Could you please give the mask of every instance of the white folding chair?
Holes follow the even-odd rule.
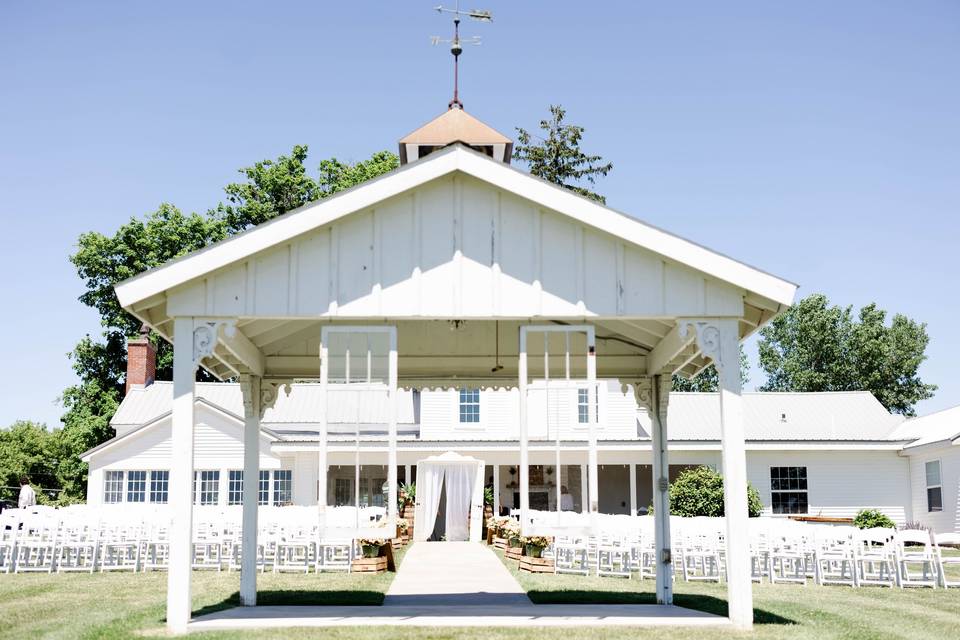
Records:
[[[934,552],[930,532],[925,530],[913,529],[897,531],[894,538],[899,586],[903,587],[912,586],[936,588],[938,580],[937,569],[937,559]]]
[[[826,525],[815,527],[813,537],[814,546],[813,550],[816,580],[819,585],[830,584],[846,585],[858,587],[858,575],[856,570],[854,536],[858,530],[851,526],[832,526]]]
[[[46,509],[31,509],[22,519],[16,545],[14,564],[14,573],[31,572],[44,572],[51,573],[55,570],[56,549],[59,532],[59,520],[56,515],[55,511]]]
[[[868,529],[859,530],[855,536],[855,562],[859,585],[879,585],[893,587],[897,584],[897,576],[895,550],[893,542],[896,531],[892,528],[876,527]]]
[[[57,552],[57,572],[84,572],[93,573],[96,567],[97,549],[99,542],[99,523],[95,521],[88,515],[70,517],[63,522]]]
[[[554,568],[556,574],[564,574],[589,575],[590,571],[590,566],[588,558],[588,547],[585,540],[563,536],[555,538],[554,545]]]
[[[14,570],[17,539],[19,533],[22,514],[20,509],[9,509],[0,513],[0,573],[10,573]]]
[[[941,586],[945,588],[956,587],[960,587],[960,555],[944,555],[944,547],[949,546],[955,549],[960,548],[960,533],[940,533],[934,535],[934,546],[937,559],[938,575]],[[956,572],[957,578],[953,580],[953,575],[948,575],[948,568],[957,567],[959,571]]]

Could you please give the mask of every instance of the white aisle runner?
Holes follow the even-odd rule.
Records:
[[[384,606],[491,605],[531,605],[524,591],[493,551],[483,544],[467,542],[418,542],[408,550],[384,601]]]

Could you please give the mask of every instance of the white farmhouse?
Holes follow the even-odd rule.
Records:
[[[957,477],[960,472],[960,408],[909,421],[890,413],[868,392],[804,393],[757,393],[743,393],[748,480],[760,493],[766,515],[851,518],[862,508],[878,508],[899,524],[919,522],[938,531],[956,530]],[[498,507],[519,508],[517,393],[516,389],[459,389],[399,390],[397,422],[398,482],[416,481],[416,461],[450,450],[485,461],[485,483],[493,488]],[[116,437],[83,455],[90,466],[88,500],[91,504],[166,502],[170,458],[172,383],[164,382],[132,386],[112,421]],[[322,396],[318,383],[295,383],[264,414],[261,424],[259,501],[264,505],[318,504],[319,430],[317,415]],[[328,450],[327,505],[383,506],[385,499],[387,432],[386,392],[370,406],[361,406],[354,395],[330,392],[327,413]],[[602,428],[599,437],[599,510],[605,513],[645,513],[653,500],[650,416],[618,382],[603,382],[597,399]],[[587,455],[583,432],[586,421],[586,393],[574,388],[538,411],[531,407],[530,508],[556,509],[556,487],[565,488],[574,511],[587,504]],[[194,503],[224,506],[242,504],[243,401],[239,383],[197,383]],[[668,411],[671,480],[688,466],[705,465],[721,470],[719,396],[712,393],[671,393]],[[561,428],[560,471],[556,469],[556,441],[536,437],[548,432],[548,425]],[[153,361],[136,357],[143,343],[131,340],[131,367],[151,366]],[[147,380],[149,376],[135,368],[127,373],[130,380]]]

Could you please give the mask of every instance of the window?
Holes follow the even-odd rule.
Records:
[[[351,504],[353,500],[352,481],[348,478],[335,478],[335,506],[345,506]]]
[[[199,476],[199,499],[198,501],[200,505],[216,505],[219,501],[219,478],[220,474],[219,470],[208,470],[198,472]],[[197,475],[194,476],[196,481]]]
[[[925,469],[927,493],[927,500],[928,512],[938,512],[942,511],[942,490],[940,460],[933,460],[925,462]]]
[[[169,478],[169,471],[152,471],[150,485],[150,503],[162,503],[164,504],[168,502]]]
[[[106,471],[104,478],[104,503],[118,503],[123,501],[123,491],[124,471]]]
[[[292,470],[277,470],[273,472],[274,474],[273,505],[286,505],[292,503]]]
[[[229,473],[228,498],[227,505],[239,505],[243,503],[243,478],[244,474],[243,470],[230,470]]]
[[[145,502],[146,496],[146,485],[147,471],[127,471],[127,492],[126,501],[140,503]]]
[[[459,394],[459,423],[480,423],[480,394],[479,389],[460,389]]]
[[[808,512],[807,471],[806,467],[771,467],[771,487],[772,511],[776,514],[801,514]]]
[[[258,505],[270,505],[270,472],[267,470],[261,470],[259,473],[258,500]]]
[[[578,424],[589,424],[590,420],[589,399],[589,388],[581,388],[577,390],[577,402]],[[595,392],[594,403],[594,413],[593,417],[594,421],[599,422],[599,389]]]

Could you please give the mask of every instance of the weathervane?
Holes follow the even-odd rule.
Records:
[[[458,60],[461,53],[463,44],[481,45],[481,40],[479,36],[474,36],[462,40],[459,35],[459,24],[463,15],[479,22],[492,22],[492,12],[485,10],[477,10],[463,11],[459,9],[459,0],[457,0],[454,8],[447,8],[440,5],[436,6],[435,10],[440,13],[451,13],[454,17],[454,35],[452,39],[443,39],[438,36],[431,36],[431,43],[435,45],[442,43],[451,43],[451,52],[454,57],[454,85],[453,98],[447,107],[451,109],[455,107],[462,109],[464,104],[459,100],[458,87]]]

